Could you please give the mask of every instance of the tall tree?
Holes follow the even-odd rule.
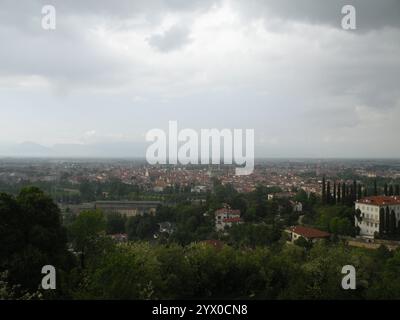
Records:
[[[385,231],[385,211],[383,207],[381,207],[379,211],[379,235],[382,236],[384,235]]]
[[[390,217],[390,227],[389,231],[391,235],[395,235],[396,233],[396,216],[394,210],[391,210]]]
[[[327,204],[331,204],[331,194],[330,185],[330,181],[327,182],[326,198],[326,202]]]
[[[352,197],[352,203],[356,201],[357,199],[357,184],[356,180],[353,180]]]
[[[400,195],[400,185],[398,184],[396,184],[395,187],[395,193],[393,193],[397,196]]]
[[[385,230],[386,234],[390,233],[390,211],[389,207],[386,207],[385,214]]]
[[[325,204],[326,202],[326,183],[325,176],[323,176],[322,183],[322,203]]]
[[[339,181],[337,188],[338,188],[337,191],[337,203],[341,203],[341,184]]]
[[[357,199],[361,199],[362,197],[362,187],[360,183],[358,186],[357,197]]]
[[[333,192],[333,204],[336,204],[337,202],[337,188],[336,181],[334,181]]]
[[[384,185],[384,195],[387,196],[388,194],[388,185],[386,182]]]
[[[61,215],[58,207],[49,196],[36,187],[29,187],[22,190],[16,198],[6,194],[0,194],[0,270],[8,270],[8,281],[12,284],[20,286],[21,290],[26,290],[32,292],[36,291],[40,284],[43,276],[41,272],[43,266],[51,264],[59,271],[66,270],[72,258],[68,252],[66,246],[67,240],[65,231],[61,224]]]
[[[389,189],[389,196],[393,196],[394,195],[394,191],[393,186],[394,185],[390,184]]]
[[[377,184],[377,180],[375,178],[374,181],[374,196],[377,196],[378,194]]]
[[[346,202],[347,191],[346,190],[346,185],[344,181],[342,184],[342,196],[341,198],[342,204],[345,204]]]

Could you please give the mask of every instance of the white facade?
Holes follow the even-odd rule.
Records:
[[[226,226],[230,227],[234,224],[238,224],[241,223],[240,212],[239,210],[233,210],[229,208],[224,208],[217,210],[215,213],[215,226],[217,231],[221,231],[225,229]]]
[[[360,209],[362,218],[359,222],[355,216],[355,226],[360,228],[360,235],[366,237],[370,238],[374,237],[375,232],[379,232],[380,218],[380,209],[383,208],[386,213],[386,208],[389,208],[390,212],[394,211],[396,218],[396,226],[400,219],[400,197],[395,197],[378,196],[374,197],[370,197],[361,199],[355,203],[355,210]]]

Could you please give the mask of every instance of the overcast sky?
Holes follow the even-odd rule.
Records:
[[[400,0],[323,1],[315,0],[278,1],[260,0],[239,1],[183,0],[114,0],[59,1],[51,0],[0,0],[0,154],[3,147],[30,141],[49,147],[56,145],[79,145],[82,149],[94,145],[123,146],[127,143],[143,145],[146,132],[153,128],[167,128],[169,120],[177,120],[179,128],[250,128],[255,130],[255,156],[290,157],[400,157]],[[344,4],[354,4],[357,15],[357,30],[341,29],[341,9]],[[45,3],[54,5],[57,11],[56,30],[46,31],[41,27],[42,7]],[[123,149],[115,154],[140,156],[136,151]]]

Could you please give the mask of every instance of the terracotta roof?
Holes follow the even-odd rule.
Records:
[[[240,222],[243,220],[239,217],[234,217],[232,218],[227,218],[222,221],[226,223],[233,222]]]
[[[232,215],[240,215],[240,210],[236,210],[224,208],[220,209],[219,209],[215,211],[215,214],[222,214],[226,213]]]
[[[373,205],[379,205],[377,206],[386,205],[400,205],[400,196],[370,196],[372,197],[367,197],[360,199],[356,201],[357,203]]]
[[[319,230],[317,229],[301,226],[293,226],[295,227],[290,227],[289,230],[304,237],[309,239],[316,238],[325,238],[330,236],[330,234],[324,231]]]
[[[223,247],[224,243],[222,241],[218,240],[205,240],[200,242],[203,244],[204,244],[212,246],[217,249],[221,249]]]

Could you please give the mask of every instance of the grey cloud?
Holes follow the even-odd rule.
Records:
[[[154,34],[148,39],[148,43],[153,47],[162,52],[167,52],[175,50],[180,48],[187,44],[191,41],[189,35],[189,29],[184,26],[175,25],[168,30],[161,34]]]
[[[340,9],[345,5],[354,5],[357,15],[357,31],[361,32],[388,26],[400,28],[400,1],[396,0],[383,0],[379,1],[373,0],[337,0],[331,1],[309,0],[282,0],[278,1],[272,0],[251,0],[243,2],[238,0],[236,4],[244,15],[263,17],[267,18],[279,17],[282,19],[317,24],[327,24],[341,29],[341,20],[343,16]]]

